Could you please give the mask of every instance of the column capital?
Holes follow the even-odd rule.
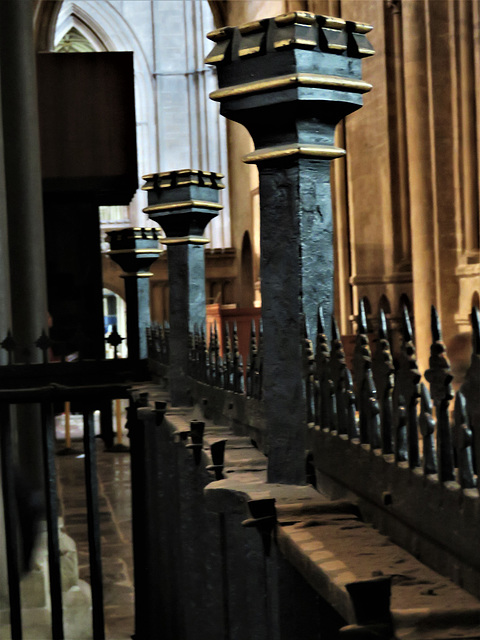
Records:
[[[245,162],[254,163],[302,156],[327,160],[344,155],[345,151],[332,145],[332,133],[336,124],[347,115],[362,106],[362,95],[373,87],[362,79],[361,58],[373,55],[374,51],[366,36],[372,27],[365,24],[299,11],[234,27],[225,27],[207,35],[216,44],[205,61],[217,67],[219,89],[211,93],[210,97],[221,103],[221,114],[246,126],[255,142],[256,151],[245,157]]]
[[[148,206],[143,210],[150,218],[160,224],[167,237],[160,240],[165,245],[178,244],[205,244],[209,241],[203,235],[205,229],[210,220],[217,216],[219,212],[223,207],[219,202],[219,191],[225,187],[222,182],[223,174],[198,170],[187,169],[181,170],[149,174],[142,177],[146,181],[142,189],[148,192]]]
[[[107,233],[107,238],[111,248],[107,255],[122,268],[124,272],[123,277],[148,277],[152,275],[148,270],[152,263],[158,258],[160,253],[159,242],[159,230],[155,228],[147,228],[134,227],[112,231]]]

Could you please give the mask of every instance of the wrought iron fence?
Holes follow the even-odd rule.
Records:
[[[261,400],[263,393],[263,348],[262,322],[260,322],[258,337],[255,324],[252,319],[250,338],[249,354],[245,374],[242,357],[239,350],[237,326],[234,322],[232,336],[227,323],[224,328],[223,353],[221,355],[218,328],[215,322],[211,327],[207,344],[204,328],[197,328],[190,334],[189,357],[189,373],[191,377],[200,382],[222,389],[240,394],[244,394],[248,397]],[[163,326],[155,322],[147,331],[149,350],[149,357],[168,367],[169,361],[169,327],[166,322]]]
[[[98,503],[98,488],[93,410],[98,403],[115,398],[127,397],[127,385],[101,385],[78,387],[51,385],[37,388],[0,390],[0,447],[6,546],[10,611],[11,637],[20,640],[23,636],[21,593],[20,589],[21,565],[19,506],[16,494],[14,433],[10,407],[17,404],[38,403],[41,407],[41,433],[44,483],[45,488],[44,507],[48,536],[48,554],[52,637],[60,640],[65,637],[59,539],[57,486],[55,460],[54,405],[59,402],[74,401],[82,405],[83,421],[83,440],[85,460],[85,491],[87,510],[90,575],[92,595],[92,621],[93,637],[99,640],[105,637],[101,550],[100,543],[100,517]]]
[[[372,352],[367,326],[367,319],[364,306],[361,301],[358,315],[353,374],[347,368],[343,346],[336,323],[332,320],[332,339],[329,347],[323,316],[319,311],[315,356],[310,341],[305,334],[304,350],[306,393],[308,422],[318,425],[320,429],[355,440],[387,455],[393,455],[396,463],[407,463],[410,469],[422,469],[425,475],[437,474],[441,482],[457,481],[463,489],[476,487],[474,469],[480,469],[480,367],[479,309],[473,308],[471,316],[473,353],[471,363],[462,386],[454,396],[451,384],[453,377],[442,338],[442,330],[436,309],[432,306],[431,321],[432,340],[429,368],[424,374],[430,388],[424,383],[418,367],[411,323],[408,313],[404,308],[401,351],[396,358],[392,354],[386,317],[380,310],[378,335]],[[452,418],[451,402],[454,398],[454,409]]]
[[[480,498],[476,475],[480,469],[480,319],[478,308],[471,313],[473,352],[470,365],[460,389],[454,395],[452,387],[453,376],[442,339],[442,331],[436,310],[432,307],[432,341],[429,367],[422,378],[417,361],[411,321],[406,308],[403,314],[401,344],[398,352],[392,353],[386,316],[380,311],[377,337],[369,332],[364,305],[361,301],[357,321],[357,331],[352,370],[348,369],[343,345],[336,322],[332,318],[331,341],[327,337],[324,317],[319,309],[315,350],[305,327],[302,349],[309,455],[320,478],[327,478],[383,513],[445,550],[449,558],[433,568],[454,578],[457,559],[467,568],[462,574],[468,583],[468,567],[480,569],[480,554],[473,543],[480,518]],[[234,397],[262,404],[262,330],[257,336],[253,325],[245,385],[235,329],[231,338],[226,330],[223,355],[220,354],[217,326],[213,326],[207,344],[204,331],[197,328],[190,337],[190,375],[201,383],[202,402],[219,403],[218,391],[234,392]],[[155,325],[149,332],[150,356],[168,365],[168,328]],[[206,400],[204,391],[208,387],[217,388],[217,394]],[[250,423],[248,433],[262,430]],[[235,406],[229,394],[228,407]],[[468,588],[476,593],[473,582]]]

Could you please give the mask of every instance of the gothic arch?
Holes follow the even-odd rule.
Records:
[[[157,161],[150,141],[156,139],[156,132],[153,128],[155,120],[155,110],[154,89],[152,81],[153,75],[144,50],[137,37],[125,19],[118,11],[111,2],[103,0],[90,0],[87,5],[88,12],[81,3],[73,0],[63,0],[61,9],[58,16],[55,32],[55,44],[73,27],[74,27],[91,42],[97,51],[134,51],[135,91],[135,101],[137,122],[143,127],[147,127],[149,131],[140,131],[137,123],[137,134],[139,148],[142,148],[139,158],[139,172],[140,176],[151,171],[152,167],[156,167]]]
[[[52,51],[54,47],[73,27],[90,42],[96,51],[134,51],[135,93],[139,177],[151,172],[187,168],[196,168],[217,171],[227,174],[226,123],[219,115],[219,105],[209,100],[208,94],[218,87],[213,68],[205,68],[203,61],[209,46],[204,37],[206,33],[214,28],[212,9],[207,0],[196,2],[138,3],[139,9],[128,7],[132,2],[117,3],[111,0],[60,0],[52,4],[51,0],[39,0],[37,7],[37,40],[43,42],[42,49]],[[228,189],[220,195],[224,208],[222,214],[213,220],[205,232],[213,247],[231,247],[231,234]],[[138,190],[129,208],[131,221],[134,226],[143,226],[146,220],[142,210],[146,205],[146,193]],[[170,38],[172,27],[168,20],[176,12],[180,17],[173,18],[184,31],[182,36],[177,39],[178,49],[173,50]],[[176,54],[174,68],[170,69],[172,51]],[[186,134],[185,144],[179,146],[178,139]],[[181,105],[175,101],[181,96]],[[133,9],[135,18],[130,15]]]
[[[43,52],[52,50],[54,41],[55,27],[62,4],[63,0],[34,0],[34,36],[35,50]]]

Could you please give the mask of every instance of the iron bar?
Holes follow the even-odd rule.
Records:
[[[41,417],[44,466],[45,503],[48,537],[48,549],[51,607],[52,634],[53,640],[63,640],[64,636],[63,621],[62,593],[58,524],[57,487],[55,460],[55,450],[54,417],[52,404],[44,401],[41,406]]]
[[[11,637],[17,640],[22,640],[22,631],[19,558],[18,521],[15,496],[14,481],[12,426],[10,415],[10,406],[2,401],[0,405],[0,446],[4,515],[4,521],[6,541],[6,556],[7,562],[10,614]]]
[[[84,431],[83,439],[84,443],[87,514],[90,569],[90,580],[92,592],[92,606],[93,634],[94,640],[104,640],[105,635],[104,626],[103,593],[102,570],[100,535],[97,468],[96,459],[96,448],[93,413],[92,411],[86,410],[83,415]]]

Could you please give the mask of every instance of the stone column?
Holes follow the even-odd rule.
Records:
[[[33,344],[47,326],[46,270],[42,200],[42,192],[35,59],[33,43],[33,18],[31,0],[2,0],[0,4],[0,73],[2,86],[1,101],[3,132],[10,274],[10,293],[13,336],[19,346],[16,356],[16,362],[41,362],[42,353]],[[25,478],[35,488],[41,488],[43,481],[40,412],[38,405],[18,405],[16,416],[19,463]],[[0,274],[2,279],[8,278],[8,272]]]
[[[160,241],[167,246],[170,295],[170,388],[172,405],[176,406],[191,403],[187,377],[188,371],[188,356],[189,334],[196,326],[204,327],[206,323],[205,296],[205,268],[204,245],[209,242],[203,235],[205,228],[212,218],[217,216],[222,207],[219,203],[219,190],[225,188],[221,181],[222,175],[218,173],[189,170],[182,170],[144,176],[146,183],[142,188],[148,192],[149,206],[144,209],[151,219],[159,223],[167,236]]]
[[[264,331],[264,379],[267,426],[269,437],[268,480],[272,482],[304,484],[305,474],[306,406],[303,385],[301,347],[304,314],[311,339],[315,342],[317,306],[321,304],[327,318],[333,311],[333,229],[330,184],[330,161],[345,154],[344,150],[334,146],[334,128],[343,117],[362,106],[362,94],[372,87],[361,79],[361,58],[374,53],[365,35],[370,30],[369,26],[305,12],[295,12],[233,28],[223,28],[208,35],[217,44],[205,61],[217,65],[219,89],[211,94],[212,99],[220,101],[223,116],[245,125],[254,140],[255,150],[244,158],[245,162],[258,164],[260,182],[262,311]]]
[[[127,311],[127,334],[128,358],[134,360],[147,358],[147,351],[146,328],[150,326],[150,304],[149,279],[153,274],[148,270],[151,265],[159,256],[158,233],[157,229],[137,228],[128,228],[107,233],[111,249],[108,254],[124,271],[126,305]]]
[[[21,360],[41,361],[41,352],[32,345],[46,327],[47,317],[46,277],[39,134],[35,62],[33,43],[32,5],[30,1],[3,0],[0,4],[0,69],[2,85],[2,107],[8,218],[13,330],[15,340],[22,346]]]
[[[0,75],[0,273],[2,274],[0,278],[0,339],[6,337],[8,331],[11,327],[10,288],[10,275],[9,260],[8,237],[8,226],[4,164],[3,132],[2,127],[1,96],[1,73]],[[7,353],[2,349],[0,353],[0,365],[7,365],[8,358]]]
[[[434,226],[434,217],[435,207],[432,174],[433,152],[432,141],[431,102],[429,78],[427,41],[425,34],[428,27],[426,17],[427,3],[414,0],[402,1],[402,18],[404,53],[404,75],[407,145],[408,156],[411,233],[414,320],[417,355],[420,371],[426,370],[428,366],[430,335],[430,305],[439,303],[435,260]]]

